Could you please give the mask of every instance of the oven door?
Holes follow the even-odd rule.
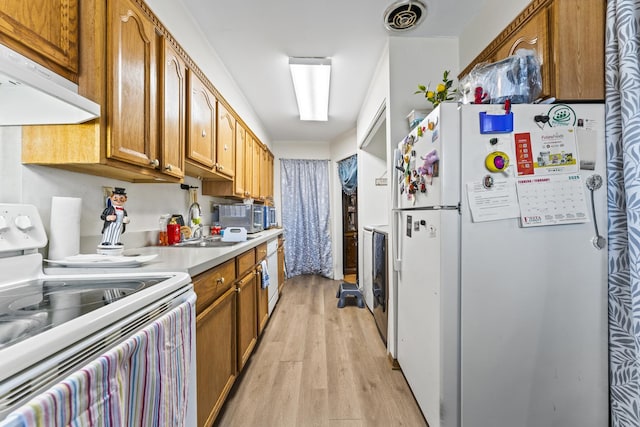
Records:
[[[141,425],[143,418],[153,425],[168,425],[174,421],[159,419],[168,414],[185,425],[195,425],[196,414],[195,355],[195,294],[189,285],[131,315],[114,322],[109,326],[46,358],[39,363],[0,382],[0,425],[16,423],[33,418],[38,413],[54,414],[56,419],[64,419],[64,425],[83,424],[88,416],[101,416],[90,408],[81,406],[100,400],[102,409],[117,416],[122,415],[129,418],[115,421],[119,425]],[[111,386],[121,378],[130,378],[128,386],[116,393],[109,393]],[[139,388],[145,383],[157,386]],[[65,411],[71,405],[77,411]],[[134,365],[136,370],[125,371]],[[112,367],[105,372],[104,366]]]

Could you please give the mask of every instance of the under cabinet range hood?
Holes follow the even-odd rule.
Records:
[[[82,123],[100,116],[100,105],[78,94],[78,86],[72,82],[16,52],[0,44],[0,126],[48,124],[69,124]]]

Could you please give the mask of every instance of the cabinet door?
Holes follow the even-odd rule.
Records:
[[[262,146],[260,151],[262,151],[260,165],[260,200],[266,200],[268,193],[268,153],[266,147]]]
[[[230,178],[234,178],[235,161],[234,152],[236,132],[235,130],[236,124],[235,118],[221,102],[218,102],[218,116],[217,129],[216,152],[216,170],[221,174]]]
[[[170,43],[164,38],[162,78],[162,98],[161,103],[163,110],[161,117],[161,168],[164,173],[179,178],[184,178],[184,158],[186,131],[186,65]]]
[[[272,153],[268,151],[267,172],[267,195],[266,193],[267,198],[273,201],[274,193],[274,157]]]
[[[187,158],[208,169],[214,168],[215,144],[216,100],[213,94],[204,84],[196,74],[189,70],[188,75],[188,93],[189,97],[188,128],[187,151]]]
[[[0,40],[4,44],[44,66],[51,68],[70,80],[77,82],[78,62],[78,0],[31,0],[27,1],[0,1]]]
[[[237,290],[237,360],[238,372],[240,372],[246,363],[251,354],[256,343],[257,337],[257,283],[255,271],[251,271],[236,284]]]
[[[108,102],[112,120],[111,123],[107,157],[154,169],[159,165],[157,158],[157,72],[157,40],[154,25],[146,18],[131,0],[113,0],[110,4],[108,27],[108,40],[107,61],[110,72],[108,82]]]
[[[247,130],[246,135],[245,158],[244,166],[245,168],[245,193],[244,197],[247,198],[252,197],[253,193],[253,171],[254,163],[253,165],[254,147],[255,141],[252,135]]]
[[[246,155],[245,155],[247,147],[246,136],[246,132],[244,128],[240,123],[236,123],[235,155],[235,167],[234,190],[233,189],[234,195],[241,197],[245,197],[245,167]]]
[[[252,172],[251,197],[255,199],[260,199],[260,191],[261,169],[260,170],[262,159],[262,146],[259,142],[254,139],[253,142]]]
[[[200,314],[196,317],[196,354],[197,376],[197,420],[198,426],[211,425],[215,419],[231,388],[236,378],[236,332],[235,328],[236,306],[235,288],[231,288]]]
[[[234,282],[236,278],[236,269],[235,260],[233,259],[204,272],[193,278],[194,291],[197,293],[196,314],[198,314],[202,311],[229,289],[233,287]]]
[[[600,0],[557,0],[553,2],[551,17],[553,32],[552,54],[554,59],[553,76],[556,91],[555,98],[566,101],[603,100],[605,95],[604,70],[606,3]]]

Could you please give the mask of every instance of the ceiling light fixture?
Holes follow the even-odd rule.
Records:
[[[331,58],[303,57],[289,57],[289,64],[298,106],[300,116],[300,120],[317,121],[328,121],[329,88],[330,86]]]

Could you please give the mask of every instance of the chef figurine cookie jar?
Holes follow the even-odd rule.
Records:
[[[113,255],[118,255],[122,253],[123,249],[123,245],[120,241],[121,234],[124,233],[126,225],[130,222],[123,204],[127,201],[127,196],[124,188],[116,187],[107,201],[107,206],[103,211],[100,217],[104,222],[102,230],[102,241],[98,248],[98,253]]]

